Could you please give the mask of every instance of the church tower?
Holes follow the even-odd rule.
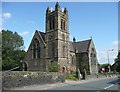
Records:
[[[68,12],[66,8],[64,8],[64,11],[62,11],[60,10],[60,6],[58,2],[57,2],[55,6],[55,10],[53,11],[51,11],[49,7],[47,8],[46,13],[46,35],[45,40],[46,38],[45,42],[46,40],[46,62],[49,64],[55,63],[59,64],[61,68],[65,66],[66,67],[68,67],[70,65],[69,50],[69,39],[68,24]]]

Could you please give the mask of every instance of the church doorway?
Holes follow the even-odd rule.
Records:
[[[25,62],[23,62],[23,71],[27,71],[27,63]]]
[[[66,69],[65,65],[64,67],[63,65],[62,72],[63,73],[65,73]]]

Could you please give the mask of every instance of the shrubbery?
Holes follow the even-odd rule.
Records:
[[[78,80],[76,76],[76,75],[77,74],[71,73],[67,75],[66,74],[65,79],[73,80],[77,81],[75,80]]]
[[[49,72],[59,72],[59,65],[55,64],[51,64],[53,65],[49,65],[48,68]]]

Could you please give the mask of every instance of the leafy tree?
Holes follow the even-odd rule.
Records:
[[[120,73],[120,50],[119,50],[117,58],[115,60],[114,68],[116,71]]]
[[[24,58],[25,52],[23,49],[24,42],[22,37],[20,35],[19,36],[17,32],[13,32],[8,30],[2,30],[2,70],[7,70],[17,67],[21,67],[22,65],[20,61]]]
[[[2,33],[0,31],[0,71],[2,68]]]
[[[101,64],[100,67],[103,68],[109,68],[107,67],[111,64],[105,63],[107,64]]]
[[[104,64],[100,64],[99,67],[99,71],[100,73],[103,67],[105,70],[105,72],[109,72],[109,65],[110,67],[112,66],[108,63]]]

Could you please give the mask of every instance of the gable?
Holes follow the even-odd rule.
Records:
[[[88,52],[91,41],[91,39],[90,39],[88,40],[87,40],[76,42],[73,44],[75,49],[76,49],[77,53],[86,52]]]
[[[96,51],[96,50],[93,40],[91,40],[91,43],[89,47],[89,51],[93,50],[93,48],[95,53]]]
[[[34,41],[35,38],[36,40],[36,38],[40,41],[41,45],[44,45],[42,46],[46,47],[45,40],[45,33],[41,32],[36,30],[30,44],[28,49],[27,52],[29,51]]]
[[[37,31],[39,32],[41,36],[45,43],[45,33],[43,32]]]

